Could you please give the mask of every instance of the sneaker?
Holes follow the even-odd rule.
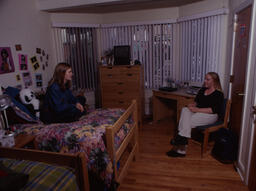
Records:
[[[187,154],[183,154],[176,151],[172,149],[173,150],[171,150],[166,153],[168,155],[166,156],[173,157],[185,157],[186,155]]]
[[[172,145],[177,145],[175,146],[180,145],[187,145],[188,143],[188,139],[185,137],[178,135],[170,141],[171,146]]]

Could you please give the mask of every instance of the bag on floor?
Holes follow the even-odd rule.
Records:
[[[216,137],[214,146],[211,153],[212,153],[212,156],[219,161],[225,164],[233,163],[237,158],[238,150],[238,139],[237,137],[230,129],[226,128],[220,128],[216,133]]]

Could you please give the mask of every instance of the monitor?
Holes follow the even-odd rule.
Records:
[[[129,45],[126,45],[122,46],[114,46],[114,57],[115,65],[129,65],[130,63],[130,47]]]

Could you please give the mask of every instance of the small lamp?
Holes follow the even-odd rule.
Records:
[[[3,117],[1,117],[4,121],[4,127],[6,127],[2,129],[8,130],[9,128],[8,121],[6,113],[6,109],[13,104],[12,103],[12,102],[9,96],[5,94],[1,95],[0,96],[0,110],[2,114],[3,112]]]

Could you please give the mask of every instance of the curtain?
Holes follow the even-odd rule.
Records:
[[[57,62],[66,62],[70,64],[72,68],[73,74],[74,72],[73,79],[73,88],[75,89],[82,88],[88,90],[95,90],[97,86],[97,69],[96,60],[97,56],[96,46],[96,33],[94,28],[80,28],[76,27],[76,28],[69,27],[67,28],[53,28],[54,40],[56,55]]]
[[[173,77],[173,36],[173,24],[150,24],[148,25],[140,25],[118,26],[103,27],[99,29],[100,31],[101,46],[100,47],[100,54],[103,55],[107,52],[110,52],[114,46],[123,45],[130,45],[131,49],[131,60],[139,60],[143,66],[144,70],[145,88],[157,88],[163,85],[164,81],[168,80],[168,79]]]
[[[220,30],[221,26],[221,20],[222,15],[213,16],[180,22],[179,24],[181,33],[180,42],[181,46],[180,51],[181,75],[181,81],[203,82],[205,73],[212,71],[218,73],[218,67],[220,63],[221,53],[220,54],[221,36]]]

